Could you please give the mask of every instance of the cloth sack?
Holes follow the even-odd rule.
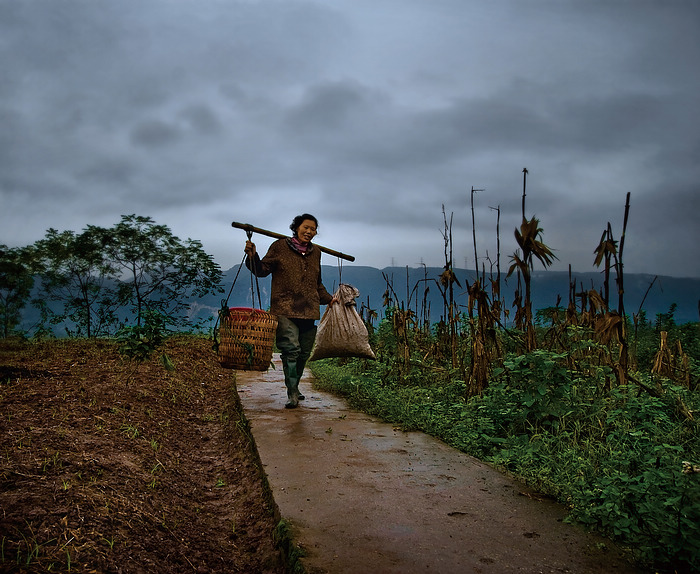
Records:
[[[309,360],[315,360],[334,357],[357,357],[375,359],[375,355],[369,343],[367,330],[365,325],[357,311],[355,300],[360,294],[356,288],[348,284],[340,284],[334,295],[339,301],[339,303],[328,305],[318,325],[315,343]]]

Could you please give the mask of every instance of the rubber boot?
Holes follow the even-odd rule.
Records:
[[[297,369],[298,379],[300,380],[303,374],[305,366],[312,352],[316,336],[317,330],[316,325],[300,334],[299,341],[301,351],[297,357]],[[300,395],[299,399],[302,400],[304,399],[303,395]]]
[[[298,376],[297,381],[300,382],[301,376],[302,376],[306,361],[305,360],[297,359],[297,370]],[[298,400],[304,400],[305,396],[299,391]]]
[[[295,360],[287,360],[287,369],[285,379],[285,383],[287,390],[288,401],[284,407],[289,409],[298,407],[299,395],[298,385],[297,366]]]
[[[301,378],[301,373],[303,373],[303,369],[306,362],[304,359],[304,361],[297,359],[296,363],[297,365],[296,371],[298,375],[297,379],[298,401],[305,400],[305,396],[298,389],[298,384]],[[285,377],[285,385],[288,386],[287,381],[289,380],[288,367],[287,360],[283,360],[283,370]]]
[[[287,360],[283,358],[282,362],[283,366],[283,370],[285,381],[285,387],[288,387],[288,382],[289,378]],[[304,400],[306,396],[302,395],[299,391],[298,400]],[[298,381],[300,377],[296,380]]]

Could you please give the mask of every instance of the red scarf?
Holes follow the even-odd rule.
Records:
[[[305,255],[309,247],[309,243],[304,243],[299,240],[296,236],[291,238],[291,243],[294,249],[303,255]]]

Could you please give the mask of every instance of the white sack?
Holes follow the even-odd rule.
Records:
[[[334,296],[340,301],[332,305],[328,305],[318,325],[315,344],[309,360],[315,360],[334,357],[358,357],[376,359],[375,355],[369,343],[367,329],[356,309],[355,299],[361,294],[356,288],[347,284],[340,284]]]

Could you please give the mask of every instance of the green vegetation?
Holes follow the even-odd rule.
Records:
[[[431,325],[414,320],[420,313],[407,311],[405,303],[387,296],[383,319],[375,330],[370,319],[366,320],[378,361],[359,359],[329,359],[311,364],[320,388],[345,396],[354,407],[410,430],[421,430],[514,475],[569,507],[570,517],[632,548],[641,563],[653,565],[659,571],[697,571],[700,565],[700,330],[699,324],[675,325],[672,308],[652,324],[643,315],[622,325],[607,311],[550,309],[538,312],[533,325],[520,324],[520,328],[478,328],[479,321],[493,316],[492,308],[482,303],[479,316],[462,313],[451,326],[443,322]],[[627,369],[622,370],[619,359],[622,348],[628,349]],[[474,299],[484,295],[475,285],[467,286]],[[625,346],[611,333],[625,333]]]
[[[641,384],[656,390],[653,396],[634,383],[610,385],[615,378],[610,368],[579,360],[572,364],[574,353],[537,350],[525,354],[509,353],[494,371],[482,395],[466,397],[467,384],[455,370],[417,360],[410,370],[400,374],[381,324],[374,344],[385,351],[379,361],[330,359],[312,364],[320,388],[345,395],[353,406],[409,430],[422,430],[461,450],[504,469],[569,506],[573,518],[633,548],[641,561],[682,571],[700,567],[700,427],[696,416],[700,409],[696,366],[693,389],[668,379],[637,373]]]
[[[168,324],[184,329],[195,328],[188,316],[189,300],[212,293],[221,293],[221,269],[203,249],[199,241],[189,239],[183,242],[165,226],[157,224],[148,217],[130,215],[122,217],[120,222],[109,229],[90,225],[81,232],[48,230],[45,237],[33,245],[20,249],[10,249],[0,245],[0,315],[3,338],[16,333],[22,309],[30,303],[41,311],[41,320],[29,330],[35,336],[51,334],[56,326],[62,326],[69,336],[94,338],[114,335],[125,327],[142,327],[156,313]],[[38,278],[37,291],[31,299],[35,278]]]
[[[31,257],[26,249],[11,249],[4,245],[0,245],[0,316],[1,328],[0,334],[4,339],[11,335],[20,322],[21,318],[21,312],[30,296],[31,290],[34,285],[34,279],[31,267]]]
[[[345,396],[354,407],[409,430],[421,430],[514,475],[570,508],[569,520],[575,520],[629,547],[642,565],[669,572],[697,572],[700,565],[700,323],[676,325],[673,306],[651,323],[642,310],[630,318],[624,310],[623,251],[625,229],[618,243],[609,223],[594,253],[596,266],[604,265],[602,290],[586,289],[571,278],[567,304],[532,313],[530,279],[535,260],[548,267],[553,253],[542,241],[538,219],[525,217],[525,194],[523,190],[523,220],[515,234],[519,249],[512,257],[510,271],[518,285],[512,305],[501,298],[500,262],[492,262],[493,273],[476,272],[471,282],[461,286],[452,270],[451,219],[445,218],[445,267],[437,285],[444,302],[442,320],[431,325],[425,303],[414,297],[419,288],[406,285],[407,300],[401,300],[388,276],[383,317],[375,330],[376,311],[362,309],[377,359],[328,359],[311,364],[319,387]],[[459,305],[455,285],[467,296],[465,305]],[[615,303],[610,287],[613,276],[618,291]],[[629,194],[625,208],[625,227],[629,210]],[[514,318],[505,310],[515,308]]]

